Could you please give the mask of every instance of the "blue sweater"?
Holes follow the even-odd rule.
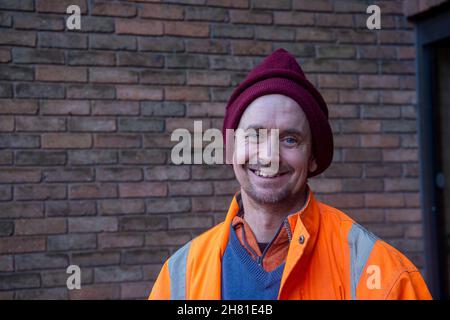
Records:
[[[223,300],[277,300],[282,275],[285,263],[282,264],[274,270],[270,272],[266,272],[249,254],[239,241],[232,225],[230,228],[230,235],[228,243],[222,259],[222,268],[221,287]]]

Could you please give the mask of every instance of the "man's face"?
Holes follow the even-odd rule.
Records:
[[[303,111],[293,99],[280,94],[270,94],[255,99],[247,108],[241,118],[237,129],[243,129],[246,134],[245,145],[236,143],[236,148],[245,148],[245,163],[237,161],[236,152],[233,158],[233,166],[236,177],[245,193],[249,195],[253,200],[260,203],[273,204],[286,200],[294,200],[303,192],[306,184],[308,172],[317,169],[316,161],[312,157],[311,134],[309,124]],[[274,129],[278,130],[279,159],[278,170],[275,175],[267,168],[271,167],[271,161],[276,161],[276,149],[271,148],[271,135]],[[255,130],[258,134],[258,129],[267,129],[267,139],[259,144],[258,148],[250,148]],[[258,160],[256,164],[252,164],[251,158]]]

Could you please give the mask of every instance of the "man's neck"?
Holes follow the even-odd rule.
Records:
[[[245,191],[241,189],[242,200],[244,208],[244,218],[253,232],[258,242],[267,243],[271,241],[275,235],[283,220],[289,215],[297,212],[302,209],[307,199],[307,186],[299,195],[299,196],[292,200],[282,201],[282,203],[272,204],[261,203],[256,201],[248,195]]]

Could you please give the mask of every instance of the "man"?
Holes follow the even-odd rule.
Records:
[[[306,78],[294,57],[284,49],[278,49],[256,66],[236,89],[228,101],[223,130],[240,128],[245,132],[245,161],[237,161],[236,152],[233,157],[233,169],[241,187],[234,197],[224,221],[186,244],[166,261],[148,299],[432,299],[419,271],[404,255],[363,228],[342,212],[316,200],[307,183],[307,179],[323,172],[331,163],[333,152],[333,137],[328,121],[327,106],[320,94]],[[256,151],[256,160],[252,150],[250,136],[261,129],[278,133],[278,148],[273,151],[266,140],[261,141],[269,152]],[[276,158],[278,171],[269,170],[269,165]]]

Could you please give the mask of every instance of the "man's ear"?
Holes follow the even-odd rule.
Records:
[[[312,154],[309,161],[309,172],[314,172],[318,167],[315,157]]]

